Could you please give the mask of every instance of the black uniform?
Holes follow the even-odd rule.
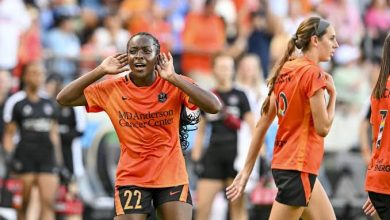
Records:
[[[203,169],[199,173],[199,178],[219,179],[223,180],[232,177],[232,178],[236,176],[237,172],[234,168],[234,161],[237,155],[238,131],[228,127],[224,121],[224,113],[212,114],[204,114],[206,120],[211,126],[211,132],[209,145],[201,161]],[[242,120],[245,113],[250,112],[251,111],[249,102],[245,93],[237,89],[234,88],[227,92],[216,92],[223,103],[225,109],[221,112],[227,112]]]
[[[76,108],[72,107],[61,107],[59,113],[59,129],[61,137],[61,141],[62,153],[65,167],[69,170],[71,174],[74,174],[74,159],[75,149],[75,145],[73,142],[74,139],[81,136],[84,129],[84,121],[83,123],[84,118],[80,114],[82,113],[77,112]],[[76,147],[81,147],[80,145]]]
[[[14,171],[19,173],[34,172],[36,173],[47,172],[51,173],[55,171],[55,161],[54,146],[50,139],[50,131],[53,120],[57,120],[57,111],[54,103],[48,98],[42,94],[39,95],[40,99],[36,102],[29,101],[24,90],[14,94],[6,101],[4,109],[4,120],[6,123],[15,122],[19,130],[19,137],[20,139],[15,150],[14,157]]]

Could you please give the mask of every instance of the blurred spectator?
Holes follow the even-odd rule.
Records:
[[[152,10],[151,9],[153,5],[153,1],[151,0],[123,0],[120,6],[119,13],[119,14],[121,18],[124,22],[127,29],[130,33],[135,34],[141,32],[147,32],[147,29],[149,25],[148,22],[151,15]]]
[[[267,95],[268,91],[266,84],[264,80],[261,68],[259,56],[252,54],[245,54],[240,60],[238,64],[237,73],[235,80],[235,85],[246,93],[253,113],[255,113],[255,117],[257,120],[260,116],[261,105]]]
[[[284,17],[282,17],[283,20],[282,25],[284,29],[290,36],[291,37],[296,31],[299,25],[304,19],[306,15],[304,10],[302,6],[303,6],[303,1],[299,0],[290,0],[288,6],[288,16]]]
[[[126,30],[122,28],[122,22],[119,16],[115,14],[109,14],[104,18],[103,22],[103,26],[96,29],[94,33],[97,47],[95,48],[96,52],[104,57],[112,55],[118,52],[122,53],[126,52],[126,46],[127,42],[130,37],[130,33]]]
[[[213,55],[224,48],[226,36],[225,33],[225,29],[223,21],[214,11],[216,0],[205,0],[202,11],[198,12],[193,11],[187,15],[183,32],[183,44],[182,67],[184,73],[194,79],[200,86],[204,86],[206,88],[212,88],[215,82],[211,73],[211,60]]]
[[[0,3],[0,52],[0,69],[4,69],[11,70],[17,65],[18,52],[19,44],[20,37],[23,32],[27,30],[31,23],[29,15],[22,0],[1,0]]]
[[[384,42],[386,36],[390,29],[390,9],[388,1],[384,0],[372,0],[371,3],[367,9],[366,13],[364,18],[367,30],[367,34],[370,40],[371,40],[370,45],[366,52],[370,58],[377,58],[381,57],[382,51],[381,53],[381,49]]]
[[[28,10],[32,23],[31,25],[21,37],[20,39],[20,43],[18,55],[18,65],[14,72],[14,76],[16,76],[19,80],[22,69],[23,66],[28,63],[41,60],[43,55],[43,52],[41,40],[41,29],[39,21],[39,12],[37,8],[29,6]]]
[[[360,52],[358,47],[351,46],[347,45],[341,45],[336,51],[334,55],[334,60],[337,65],[333,70],[334,80],[335,85],[338,92],[337,95],[338,108],[341,109],[341,104],[344,104],[344,110],[351,112],[359,112],[363,104],[370,93],[369,88],[370,85],[368,75],[361,66],[360,59]]]
[[[293,34],[288,33],[283,25],[283,23],[285,23],[289,21],[285,19],[275,19],[275,22],[274,35],[272,38],[270,45],[270,61],[269,66],[275,66],[276,64],[284,54],[287,48],[286,44],[287,45],[289,40]]]
[[[255,54],[260,57],[263,74],[263,78],[267,78],[269,73],[270,55],[270,44],[275,32],[276,23],[275,22],[275,17],[269,9],[266,0],[261,0],[259,8],[251,13],[250,24],[250,29],[248,38],[248,42],[247,53],[251,53]]]
[[[189,10],[189,5],[188,0],[155,0],[156,4],[166,12],[167,20],[170,24],[171,28],[171,41],[175,43],[171,43],[171,52],[174,59],[174,63],[175,69],[178,73],[183,73],[181,66],[181,58],[183,47],[182,37],[181,35],[184,28],[185,18]]]
[[[71,16],[66,15],[62,15],[57,18],[55,28],[49,31],[45,39],[44,39],[46,50],[48,72],[55,72],[59,74],[64,78],[64,82],[67,83],[74,79],[77,68],[77,59],[80,53],[80,41],[75,33],[75,29],[73,21]]]
[[[156,36],[160,43],[161,48],[161,52],[168,53],[166,52],[172,51],[171,50],[173,43],[173,37],[172,28],[171,24],[167,21],[167,11],[158,5],[159,4],[154,4],[152,8],[152,19],[150,23],[150,28],[149,32]]]
[[[84,8],[81,10],[81,14],[82,26],[80,31],[79,34],[80,41],[82,45],[86,43],[90,38],[98,27],[100,23],[100,21],[96,12],[88,8]]]
[[[79,63],[79,69],[80,75],[82,75],[92,70],[101,62],[103,58],[103,54],[100,54],[97,50],[98,47],[96,37],[95,35],[91,35],[85,44],[83,44],[80,52]],[[78,77],[76,74],[76,78]]]
[[[331,1],[325,1],[317,8],[319,13],[333,24],[336,32],[338,41],[340,45],[344,44],[348,44],[354,46],[359,46],[361,42],[364,30],[361,17],[357,7],[356,6],[357,1],[343,0],[333,0]]]
[[[203,118],[200,122],[199,127],[191,157],[196,164],[196,171],[199,176],[197,184],[197,195],[198,201],[196,215],[196,220],[202,220],[209,219],[212,204],[217,193],[221,191],[232,182],[233,178],[237,173],[234,163],[237,153],[238,135],[240,124],[232,126],[233,120],[237,122],[245,121],[250,126],[250,132],[252,132],[254,127],[254,121],[249,102],[244,92],[233,87],[234,61],[232,57],[223,54],[216,56],[213,62],[213,73],[216,79],[216,87],[214,91],[224,105],[223,110],[217,114],[204,114]],[[246,208],[246,198],[243,196],[235,202],[229,204],[230,219],[235,220],[245,220],[249,217]],[[206,123],[211,126],[211,132],[207,150],[203,154],[202,152],[205,134]]]

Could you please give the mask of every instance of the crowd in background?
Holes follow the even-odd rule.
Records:
[[[327,19],[335,28],[339,45],[331,62],[323,64],[323,68],[333,76],[337,91],[336,115],[333,126],[325,142],[325,150],[330,161],[339,161],[338,156],[346,152],[359,152],[361,147],[369,148],[369,143],[361,143],[359,128],[367,113],[370,93],[379,71],[382,44],[390,28],[390,1],[386,0],[280,0],[274,1],[258,0],[25,0],[0,0],[0,110],[1,116],[7,96],[18,91],[21,74],[25,65],[37,61],[44,63],[46,76],[59,77],[65,84],[96,67],[105,57],[117,53],[125,53],[128,38],[137,32],[149,32],[158,38],[163,52],[172,52],[176,72],[192,77],[200,86],[211,89],[216,85],[212,65],[212,57],[221,51],[232,57],[236,65],[234,81],[235,86],[246,92],[254,118],[258,119],[261,102],[267,94],[266,79],[271,74],[273,66],[283,54],[288,40],[292,37],[300,22],[308,16],[317,15]],[[244,126],[240,134],[242,143],[238,146],[247,145],[249,129]],[[337,194],[331,177],[328,185],[323,183],[329,195]],[[270,159],[272,152],[272,139],[267,146],[266,158]],[[335,165],[325,162],[324,166],[335,172]],[[0,125],[0,134],[3,134],[3,121]],[[364,176],[363,168],[360,175]],[[361,195],[363,190],[359,188]]]

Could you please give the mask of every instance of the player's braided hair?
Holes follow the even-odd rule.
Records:
[[[188,132],[191,131],[195,130],[198,128],[196,126],[192,126],[198,123],[199,123],[200,117],[200,111],[188,113],[185,106],[183,105],[182,105],[180,117],[179,130],[179,136],[182,150],[184,151],[188,148],[189,144],[188,140]]]

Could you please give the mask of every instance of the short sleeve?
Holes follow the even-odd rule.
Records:
[[[303,91],[309,99],[311,97],[316,93],[314,92],[318,91],[320,89],[324,89],[326,86],[326,81],[324,72],[319,68],[317,67],[311,66],[308,71],[305,72],[301,80],[303,87]]]
[[[181,93],[181,99],[183,104],[184,102],[184,104],[188,109],[192,110],[196,110],[198,107],[189,101],[190,97],[185,93],[182,90]],[[197,86],[194,81],[190,78],[185,76],[181,76],[182,78],[188,82],[189,82],[196,85]]]
[[[18,113],[17,108],[17,103],[22,100],[25,96],[20,93],[18,93],[9,97],[6,101],[4,105],[3,115],[2,115],[4,123],[9,123],[13,121],[17,121],[20,116]]]
[[[86,107],[87,112],[98,112],[103,111],[103,108],[104,104],[103,100],[105,100],[103,96],[104,92],[102,92],[102,91],[104,87],[102,82],[100,82],[91,85],[84,89],[84,95],[86,99],[87,102]]]

